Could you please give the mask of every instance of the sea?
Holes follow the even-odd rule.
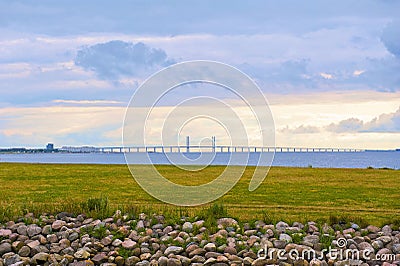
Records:
[[[276,152],[272,161],[272,166],[304,167],[327,168],[383,168],[400,169],[400,151],[366,151],[362,152]],[[7,154],[0,154],[0,169],[2,162],[25,163],[39,163],[82,164],[126,164],[126,160],[123,153],[24,153],[9,153]],[[133,156],[135,163],[140,164],[181,164],[175,160],[170,160],[170,155],[162,153],[132,153],[128,156]],[[234,165],[231,160],[232,153],[216,153],[209,165],[225,165],[229,164]],[[260,162],[261,154],[253,152],[248,155],[248,159],[245,165],[269,165],[271,160],[267,162]],[[188,158],[195,159],[202,154],[193,152],[185,155]],[[142,159],[148,156],[151,160]],[[272,159],[271,153],[269,157]]]

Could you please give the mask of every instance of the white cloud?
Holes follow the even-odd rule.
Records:
[[[332,79],[335,77],[331,74],[321,72],[320,75],[322,77],[325,79]]]
[[[353,72],[353,76],[357,76],[355,77],[359,76],[365,72],[365,70],[356,70]]]
[[[100,105],[111,104],[123,104],[123,102],[118,101],[100,100],[68,100],[59,99],[51,101],[54,103],[62,103],[69,104],[88,105],[97,105],[102,104]]]
[[[355,118],[351,118],[341,121],[337,124],[333,123],[326,127],[328,131],[339,133],[346,132],[377,132],[396,133],[400,133],[400,108],[393,113],[387,113],[381,114],[377,117],[376,117],[369,121],[365,122],[359,119]]]

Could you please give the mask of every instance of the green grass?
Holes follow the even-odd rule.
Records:
[[[29,212],[37,214],[44,212],[51,213],[63,211],[97,214],[101,211],[101,216],[111,215],[117,208],[134,215],[140,212],[169,214],[172,220],[174,216],[178,223],[180,216],[203,216],[207,209],[211,213],[219,211],[242,220],[266,219],[270,222],[284,220],[289,222],[310,220],[321,221],[339,220],[367,222],[378,225],[395,220],[400,214],[400,171],[387,169],[339,169],[293,168],[274,167],[259,188],[252,192],[248,192],[248,185],[255,167],[248,167],[238,184],[224,196],[216,201],[216,205],[209,205],[194,207],[178,207],[165,204],[153,198],[138,186],[125,165],[81,165],[0,163],[0,221]],[[221,166],[211,166],[197,172],[187,172],[172,166],[158,166],[158,171],[174,182],[185,185],[203,184],[212,180],[225,169]]]

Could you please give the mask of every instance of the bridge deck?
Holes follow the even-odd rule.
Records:
[[[317,148],[295,147],[267,147],[245,146],[224,146],[218,145],[220,146],[137,146],[125,147],[121,146],[117,147],[97,147],[95,152],[110,153],[122,153],[147,152],[170,153],[193,152],[226,152],[230,153],[237,152],[302,152],[361,152],[366,151],[362,149],[342,148]]]

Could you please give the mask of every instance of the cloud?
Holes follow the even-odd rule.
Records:
[[[338,133],[349,132],[357,132],[363,129],[364,123],[362,120],[355,118],[348,118],[350,119],[343,120],[336,124],[334,123],[331,124],[326,127],[327,130],[330,131]]]
[[[400,108],[393,113],[382,114],[375,118],[367,122],[365,122],[357,118],[351,118],[343,120],[338,123],[332,123],[325,128],[329,131],[337,133],[352,132],[361,132],[359,133],[368,132],[383,132],[400,133]]]
[[[381,40],[389,52],[399,59],[400,59],[400,20],[393,22],[386,27],[382,34],[381,39]]]
[[[161,49],[152,48],[141,42],[135,44],[130,42],[126,42],[118,40],[114,40],[105,43],[101,43],[85,47],[79,50],[75,59],[75,64],[84,68],[84,69],[94,71],[101,78],[114,80],[124,76],[136,76],[173,64],[175,60],[168,59],[166,52]]]
[[[362,70],[356,70],[353,72],[353,76],[354,76],[356,77],[361,75],[366,71]]]
[[[320,73],[320,76],[325,79],[332,79],[335,77],[331,74],[325,73],[321,72],[323,73]]]
[[[300,125],[300,126],[292,128],[289,127],[289,126],[279,129],[278,130],[279,133],[288,134],[310,134],[319,133],[320,131],[320,129],[319,128],[315,126],[305,125]]]
[[[125,103],[120,101],[104,100],[70,100],[56,99],[58,100],[54,100],[51,102],[58,104],[63,104],[80,105],[102,105],[123,104]]]

